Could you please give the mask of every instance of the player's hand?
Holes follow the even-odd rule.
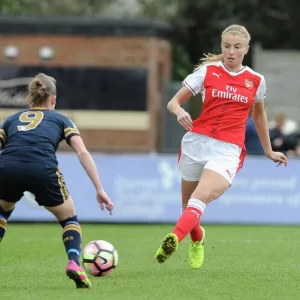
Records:
[[[189,113],[187,112],[182,108],[180,108],[180,110],[176,113],[177,117],[177,120],[182,127],[188,131],[192,130],[192,124],[193,122]]]
[[[277,166],[278,167],[283,164],[287,167],[288,161],[286,157],[283,153],[279,152],[273,152],[273,151],[268,155],[266,156],[275,162],[278,163]]]
[[[114,206],[112,202],[106,193],[103,189],[98,189],[97,192],[97,200],[100,206],[100,209],[103,210],[104,210],[104,205],[109,212],[111,216]]]

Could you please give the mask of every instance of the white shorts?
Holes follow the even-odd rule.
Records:
[[[188,181],[199,181],[204,168],[212,170],[225,177],[229,182],[231,184],[236,174],[242,166],[246,152],[240,147],[236,145],[218,140],[204,135],[189,132],[184,135],[181,144],[181,150],[178,162],[178,168],[181,174],[181,179]]]

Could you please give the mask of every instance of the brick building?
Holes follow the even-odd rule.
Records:
[[[58,83],[58,98],[57,109],[70,117],[78,127],[89,149],[93,150],[114,151],[156,151],[159,146],[159,140],[162,118],[162,104],[171,71],[171,44],[169,40],[170,28],[167,24],[153,21],[132,21],[72,19],[0,18],[0,117],[3,118],[25,105],[16,95],[24,92],[24,81],[22,87],[16,86],[25,78],[30,78],[39,72],[43,72],[56,78]],[[19,83],[15,85],[10,85],[11,81]]]

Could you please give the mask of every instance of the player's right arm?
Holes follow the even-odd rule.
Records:
[[[182,105],[189,100],[192,95],[192,93],[188,88],[184,86],[178,91],[172,99],[168,102],[167,107],[170,112],[177,116],[177,120],[182,127],[188,131],[192,129],[192,121],[191,117],[188,112],[187,112],[180,106]]]
[[[101,210],[103,210],[105,204],[107,211],[108,209],[111,214],[113,209],[113,204],[105,192],[103,187],[100,181],[99,176],[96,165],[91,155],[86,148],[84,143],[82,139],[79,135],[75,135],[70,138],[69,142],[70,146],[74,149],[77,154],[81,164],[85,170],[95,187],[97,194],[97,199],[100,205]]]
[[[189,131],[192,129],[192,120],[188,112],[185,111],[181,106],[188,101],[192,96],[198,94],[201,90],[203,86],[204,80],[206,73],[206,67],[202,67],[199,71],[193,73],[186,77],[184,81],[182,82],[183,86],[168,103],[167,107],[170,112],[177,116],[178,121],[182,127]]]
[[[65,116],[61,116],[63,128],[63,137],[66,141],[76,152],[81,164],[85,170],[92,182],[96,190],[97,196],[97,200],[99,203],[101,210],[104,210],[104,204],[106,208],[112,215],[113,205],[110,199],[105,192],[103,187],[100,181],[98,171],[95,163],[92,157],[86,148],[84,143],[77,128],[73,122]]]

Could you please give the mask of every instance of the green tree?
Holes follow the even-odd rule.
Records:
[[[96,0],[63,0],[65,1],[57,0],[46,1],[34,0],[0,0],[0,15],[10,15],[33,16],[91,16],[96,15],[100,12],[114,0],[104,0],[100,1]]]

